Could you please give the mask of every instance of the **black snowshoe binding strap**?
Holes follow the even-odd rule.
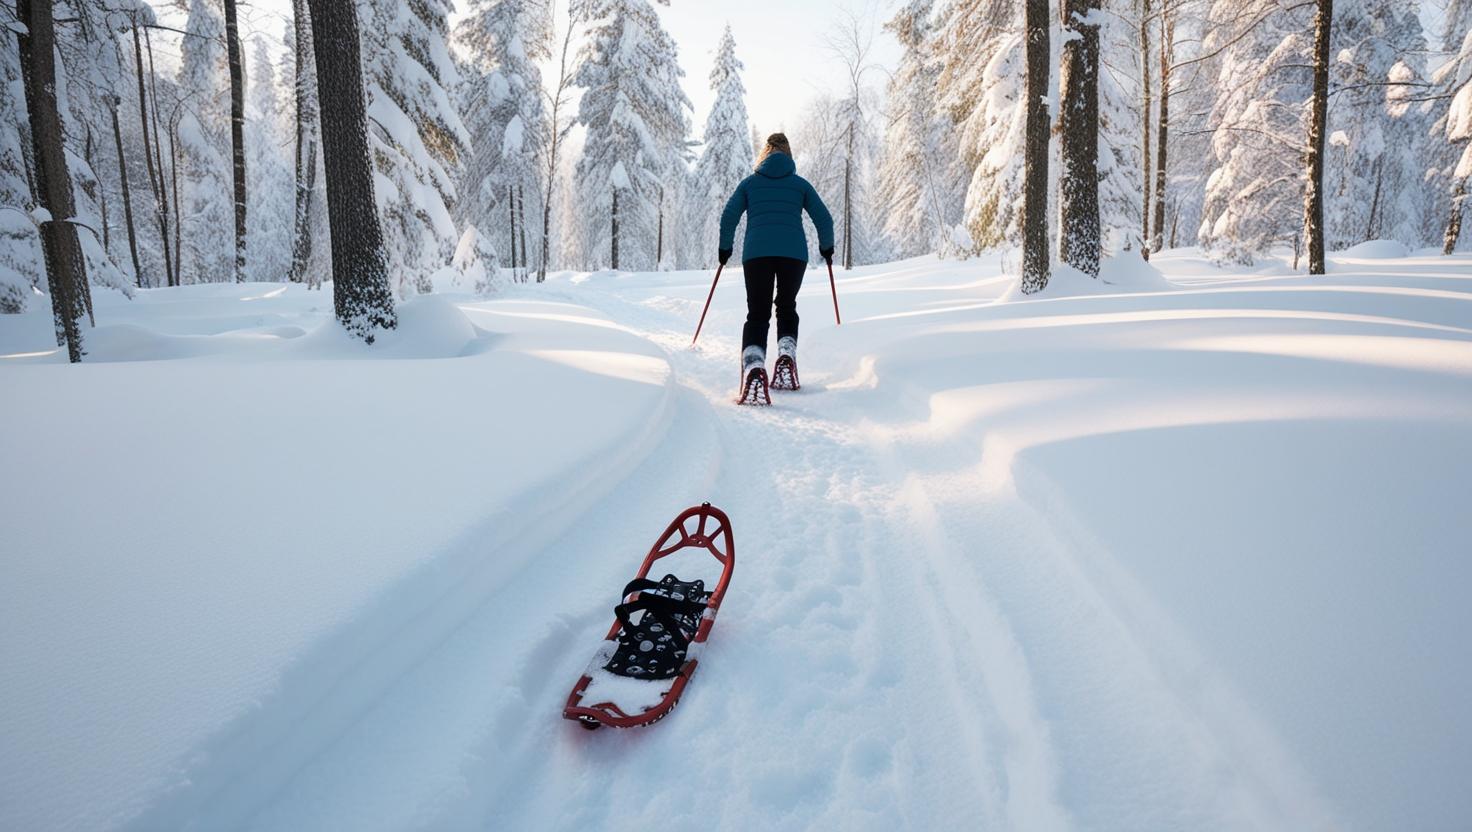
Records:
[[[703,581],[683,582],[668,573],[660,582],[637,578],[625,587],[624,598],[636,593],[639,597],[616,606],[615,612],[621,624],[616,652],[605,666],[609,672],[632,678],[657,680],[674,677],[684,664],[687,650],[700,624],[710,593],[705,591]]]

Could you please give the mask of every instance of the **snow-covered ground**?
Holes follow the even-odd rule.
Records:
[[[1472,257],[1392,256],[1373,247],[1334,258],[1329,276],[1222,272],[1187,250],[1156,258],[1162,271],[1118,269],[1107,286],[1061,277],[1043,299],[1012,296],[1000,262],[921,259],[857,270],[838,279],[845,324],[834,328],[825,274],[812,269],[802,300],[801,393],[779,394],[772,410],[734,408],[741,281],[726,275],[697,349],[688,348],[709,274],[566,274],[491,301],[430,296],[401,307],[403,328],[368,349],[328,325],[330,296],[289,285],[203,286],[99,297],[90,364],[66,367],[51,350],[46,312],[0,318],[0,800],[0,829],[930,829],[1462,829],[1470,824],[1472,572]],[[583,732],[559,713],[645,549],[676,511],[707,498],[733,517],[737,573],[697,677],[671,717],[646,730]]]

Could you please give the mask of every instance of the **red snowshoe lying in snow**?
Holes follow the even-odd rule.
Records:
[[[729,519],[722,511],[706,503],[680,513],[651,548],[634,580],[626,586],[611,629],[568,698],[563,715],[592,731],[604,724],[619,727],[645,726],[665,716],[675,706],[695,670],[734,569],[734,541]],[[657,583],[647,577],[656,561],[686,549],[705,550],[723,566],[713,591],[707,591],[703,580],[682,581],[670,573]]]

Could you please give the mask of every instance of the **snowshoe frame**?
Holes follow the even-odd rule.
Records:
[[[699,625],[691,641],[690,651],[682,668],[671,681],[671,687],[658,704],[642,713],[628,714],[611,702],[584,704],[582,696],[593,678],[585,672],[569,695],[563,713],[564,719],[575,720],[590,731],[604,724],[616,727],[635,727],[647,725],[661,719],[675,706],[699,663],[698,646],[704,644],[711,630],[734,569],[734,539],[729,518],[724,512],[708,503],[687,509],[672,521],[648,552],[635,579],[646,579],[656,561],[687,548],[705,549],[723,565],[723,571],[708,600]],[[623,625],[616,617],[604,640],[616,642]]]

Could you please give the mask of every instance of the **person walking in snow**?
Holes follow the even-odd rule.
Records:
[[[779,389],[798,389],[795,359],[799,320],[795,302],[807,267],[808,248],[800,213],[806,210],[817,229],[820,255],[831,266],[834,249],[833,217],[811,184],[798,175],[787,136],[776,132],[768,137],[753,174],[743,179],[727,202],[720,219],[719,260],[724,266],[732,254],[736,227],[743,213],[748,217],[743,243],[743,262],[748,310],[742,338],[742,404],[768,403],[765,358],[775,290],[778,343],[778,358],[773,371],[773,386]]]

